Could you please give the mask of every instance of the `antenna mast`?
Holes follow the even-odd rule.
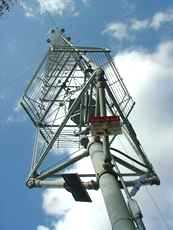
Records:
[[[31,169],[26,183],[29,188],[37,187],[54,188],[64,188],[71,193],[76,201],[87,202],[92,202],[87,190],[92,189],[101,189],[107,211],[113,230],[144,230],[145,228],[142,219],[142,214],[136,200],[133,198],[141,186],[154,184],[159,185],[160,181],[147,157],[144,152],[135,132],[128,118],[135,104],[122,80],[120,75],[110,55],[110,50],[102,48],[90,47],[82,47],[76,46],[71,43],[70,38],[64,35],[64,30],[59,31],[57,29],[50,31],[49,45],[49,49],[25,91],[21,104],[36,128],[36,139],[33,151],[33,155]],[[90,156],[95,172],[86,174],[72,173],[64,173],[64,170],[71,166],[82,159]],[[122,137],[125,138],[131,148],[130,153],[125,153],[120,149],[116,147],[117,143],[117,139]],[[61,153],[66,148],[69,155],[75,152],[75,156],[60,160]],[[51,155],[55,150],[60,156],[57,160]],[[96,180],[85,181],[83,177],[92,178]]]

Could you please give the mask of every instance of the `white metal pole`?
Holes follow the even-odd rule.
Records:
[[[130,215],[123,196],[121,192],[119,184],[116,177],[113,173],[111,166],[110,152],[109,143],[109,137],[105,134],[103,140],[103,145],[98,138],[95,137],[95,141],[89,144],[88,150],[91,157],[92,163],[99,181],[99,186],[102,192],[105,204],[112,227],[112,230],[136,230],[132,217]],[[96,76],[97,84],[96,86],[99,98],[96,102],[100,104],[96,106],[98,108],[100,105],[100,115],[105,117],[106,113],[106,105],[105,94],[104,90],[105,84],[104,73],[102,69],[98,69],[96,72]]]
[[[103,146],[101,142],[94,142],[89,145],[89,154],[90,154],[94,169],[99,179],[99,186],[102,192],[105,204],[112,227],[112,230],[134,230],[136,229],[127,207],[123,196],[120,190],[120,187],[117,180],[114,175],[113,176],[109,170],[105,170],[104,166],[105,162],[105,154],[103,150]]]

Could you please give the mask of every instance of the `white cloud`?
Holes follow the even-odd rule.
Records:
[[[78,16],[79,14],[78,10],[77,12],[75,6],[75,1],[73,0],[42,0],[30,1],[29,3],[22,0],[20,3],[20,5],[23,9],[27,17],[34,17],[41,14],[42,15],[48,13],[51,15],[57,15],[62,16],[67,12],[73,15],[74,16]]]
[[[43,0],[37,0],[37,1],[39,4],[40,9],[40,13],[43,14],[47,12],[48,12],[54,15],[58,15],[62,16],[66,10],[67,11],[74,12],[75,7],[74,6],[74,1],[72,0],[45,0],[47,1]]]
[[[46,213],[46,214],[56,216],[61,215],[65,215],[66,212],[73,206],[74,202],[74,201],[70,193],[66,191],[63,190],[49,189],[43,193],[43,208]]]
[[[142,87],[142,90],[147,87],[153,82],[154,82],[159,79],[165,80],[166,79],[171,79],[173,78],[172,73],[173,69],[172,62],[173,64],[172,58],[173,60],[173,43],[172,41],[168,41],[163,43],[159,45],[156,51],[152,53],[146,50],[140,50],[124,51],[118,54],[115,58],[115,62],[119,69],[123,77],[126,84],[133,96],[138,98]],[[135,86],[138,85],[138,87]]]
[[[136,31],[147,28],[149,25],[149,21],[147,19],[143,20],[141,20],[133,19],[131,22],[130,28],[132,29],[130,30],[136,30]]]
[[[63,220],[59,221],[55,224],[55,230],[70,230],[68,229],[74,230],[78,229],[89,230],[87,229],[94,230],[111,230],[111,228],[109,220],[106,212],[105,209],[102,197],[100,193],[101,192],[91,192],[90,195],[93,201],[92,203],[78,203],[76,202],[72,208],[67,212]]]
[[[172,117],[173,109],[169,106],[172,102],[173,96],[173,40],[165,43],[160,44],[155,51],[151,52],[146,50],[141,50],[125,51],[118,54],[114,59],[119,70],[132,96],[136,99],[137,103],[135,110],[132,114],[131,119],[143,144],[146,151],[162,180],[163,186],[152,188],[155,198],[159,204],[163,213],[166,217],[166,221],[170,224],[170,230],[173,226],[171,219],[173,215],[173,211],[169,208],[169,215],[167,215],[167,210],[171,203],[170,197],[173,192],[173,184],[170,172],[173,169],[171,164],[173,147],[172,146],[173,126]],[[86,230],[107,230],[111,229],[108,218],[100,192],[94,192],[90,193],[93,203],[90,204],[74,202],[70,193],[60,190],[46,190],[43,195],[43,206],[45,213],[54,216],[56,221],[53,228],[55,230],[81,229]],[[159,220],[157,211],[145,191],[145,189],[141,189],[137,197],[141,204],[145,219],[145,223],[149,230],[162,229],[162,224]],[[88,163],[84,159],[78,167],[83,173],[88,170]],[[63,219],[57,220],[58,215],[64,215]],[[163,197],[165,190],[168,195]]]
[[[35,9],[27,4],[25,3],[27,2],[21,1],[20,0],[20,5],[23,9],[25,13],[26,17],[34,17],[35,13],[34,10]]]
[[[173,226],[172,218],[173,212],[170,208],[169,211],[169,216],[167,212],[170,202],[169,196],[163,196],[164,192],[170,195],[173,191],[173,185],[170,173],[172,166],[171,166],[173,146],[172,148],[173,127],[172,116],[173,110],[171,103],[173,96],[173,41],[160,44],[155,52],[139,51],[136,50],[132,51],[127,51],[118,54],[115,58],[115,60],[119,70],[123,77],[131,94],[136,99],[137,104],[131,118],[136,129],[138,136],[142,141],[144,148],[156,171],[159,175],[161,180],[161,187],[151,187],[150,190],[160,209],[163,217],[168,224],[171,230]],[[161,229],[165,229],[163,221],[158,210],[152,202],[152,200],[144,188],[139,193],[137,197],[141,205],[145,220],[146,226],[149,229],[154,230],[158,228]]]
[[[22,112],[21,110],[20,99],[16,104],[14,108],[13,109],[13,110],[9,116],[7,116],[5,123],[8,124],[16,123],[20,123],[26,121],[26,117]]]
[[[45,226],[41,225],[39,225],[38,227],[37,225],[37,230],[49,230],[49,228]]]
[[[168,10],[164,12],[159,12],[155,14],[152,18],[150,25],[151,28],[156,29],[156,30],[160,28],[162,24],[164,24],[168,22],[173,22],[173,9],[169,9],[171,10]]]
[[[111,35],[113,37],[119,40],[132,38],[131,37],[132,32],[135,32],[140,31],[146,29],[151,29],[156,30],[160,29],[161,26],[167,23],[172,23],[173,21],[173,9],[170,9],[165,11],[156,13],[150,18],[149,18],[141,20],[134,18],[136,19],[131,19],[128,23],[116,22],[109,23],[105,28],[102,33],[107,33]]]
[[[115,38],[119,40],[126,39],[128,38],[128,28],[126,24],[119,22],[115,23],[112,23],[108,24],[104,30],[103,29],[103,34],[107,33],[112,35]]]
[[[158,47],[156,51],[152,53],[145,51],[138,51],[124,52],[119,54],[115,57],[115,61],[117,65],[132,96],[138,102],[136,106],[136,110],[143,124],[144,122],[147,130],[147,123],[150,123],[149,118],[155,121],[151,123],[157,125],[156,135],[161,135],[161,139],[163,134],[162,132],[157,133],[157,129],[163,129],[162,124],[166,131],[168,127],[166,125],[167,119],[161,120],[164,112],[163,107],[170,115],[172,110],[168,103],[170,99],[171,95],[170,91],[172,90],[170,82],[173,82],[173,74],[172,76],[173,68],[173,41],[163,43]],[[142,126],[139,121],[135,121],[138,123],[139,122],[138,126]],[[152,130],[153,134],[155,130]],[[169,140],[168,136],[166,139]],[[149,141],[147,137],[147,141]]]

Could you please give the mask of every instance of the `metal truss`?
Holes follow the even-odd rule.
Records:
[[[105,80],[104,87],[104,94],[105,108],[107,115],[112,116],[119,115],[121,122],[122,135],[127,139],[133,153],[125,153],[114,146],[117,138],[117,134],[113,135],[109,138],[109,144],[111,155],[111,162],[114,174],[119,180],[120,185],[123,189],[122,179],[125,185],[129,189],[137,184],[143,185],[150,184],[159,184],[159,180],[151,164],[143,150],[135,132],[129,120],[129,116],[135,104],[126,87],[110,55],[110,50],[101,48],[84,47],[74,46],[65,36],[62,31],[52,30],[50,35],[49,44],[49,49],[42,61],[25,91],[21,104],[36,128],[36,139],[33,152],[33,156],[31,168],[27,181],[28,187],[56,187],[69,189],[70,186],[75,187],[74,185],[67,186],[69,182],[68,175],[63,171],[75,163],[88,155],[87,145],[82,142],[91,137],[91,130],[90,117],[100,114],[99,103],[99,96],[97,76],[99,69],[103,71]],[[77,174],[75,171],[74,175],[69,174],[71,181],[78,181],[78,187],[80,187],[80,192],[79,196],[83,195],[89,201],[83,189],[98,189],[98,175],[88,173],[87,175]],[[56,159],[50,162],[49,158],[53,153],[51,152],[57,152],[58,159],[58,152],[63,151],[66,148],[70,158],[60,161]],[[86,182],[80,181],[83,177],[91,177],[96,179],[93,181]],[[76,155],[72,155],[74,151]]]

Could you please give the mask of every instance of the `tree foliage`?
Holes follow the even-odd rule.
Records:
[[[11,6],[17,1],[15,0],[0,0],[0,16],[4,15],[6,12],[10,11]]]

